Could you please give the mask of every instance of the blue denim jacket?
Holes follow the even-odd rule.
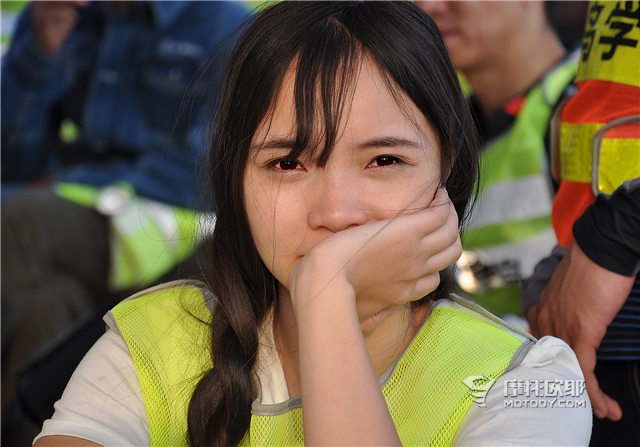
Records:
[[[2,63],[1,95],[2,149],[2,187],[33,181],[48,176],[55,180],[101,186],[120,181],[129,182],[139,196],[178,206],[194,208],[198,202],[196,190],[196,163],[204,148],[203,132],[206,128],[204,100],[200,101],[203,89],[189,87],[196,108],[187,107],[179,114],[184,94],[201,65],[209,59],[215,48],[248,14],[241,4],[233,2],[171,2],[133,2],[130,8],[118,12],[111,10],[108,3],[94,2],[80,10],[78,23],[60,51],[54,56],[46,55],[32,38],[30,6],[20,17],[12,43]],[[57,135],[62,119],[72,119],[81,129],[80,140],[71,145],[61,144]]]

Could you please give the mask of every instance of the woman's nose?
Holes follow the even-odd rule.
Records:
[[[345,179],[333,179],[329,181],[320,181],[312,191],[308,217],[310,229],[326,228],[333,232],[341,231],[353,226],[363,225],[368,219],[368,213],[363,200],[362,194],[354,184]]]

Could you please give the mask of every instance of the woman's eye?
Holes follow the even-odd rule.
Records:
[[[397,157],[385,155],[384,156],[380,156],[374,159],[369,165],[371,167],[376,167],[387,166],[400,163],[400,161]]]
[[[277,160],[272,163],[272,166],[277,169],[285,171],[301,169],[303,169],[303,167],[298,161],[292,160]]]

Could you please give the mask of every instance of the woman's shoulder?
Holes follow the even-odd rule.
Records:
[[[45,422],[41,432],[36,439],[46,436],[61,435],[71,436],[92,441],[104,446],[139,445],[149,445],[149,437],[146,410],[144,405],[140,384],[129,349],[118,331],[109,329],[88,352],[72,376],[60,400],[56,402],[54,416]]]
[[[467,322],[466,327],[469,331],[473,332],[484,326],[498,329],[502,332],[509,335],[523,344],[523,347],[527,349],[536,342],[536,338],[522,328],[514,325],[500,318],[476,303],[467,299],[461,297],[451,293],[447,298],[441,299],[434,302],[430,314],[430,318],[439,313],[451,313],[461,315],[457,320],[462,320]]]
[[[506,374],[513,370],[521,371],[531,368],[541,371],[552,372],[567,369],[566,374],[584,379],[577,359],[572,349],[562,340],[556,337],[548,336],[537,339],[522,328],[509,323],[488,311],[476,303],[452,294],[447,299],[439,300],[435,303],[433,309],[452,309],[456,310],[499,329],[523,342],[518,358],[510,366],[505,373]]]
[[[110,328],[117,330],[122,334],[127,342],[132,338],[165,337],[167,333],[203,331],[211,321],[212,310],[215,305],[215,298],[205,283],[193,280],[179,280],[161,284],[144,290],[129,297],[119,303],[105,315],[104,320]],[[194,324],[196,322],[206,323],[204,325]]]
[[[546,336],[532,344],[520,362],[501,376],[482,393],[482,400],[474,403],[464,418],[454,441],[455,445],[540,445],[574,445],[585,446],[589,443],[592,421],[592,413],[590,401],[586,391],[584,377],[575,354],[565,342],[555,337]]]
[[[215,299],[209,287],[203,281],[186,279],[184,280],[177,280],[164,283],[145,289],[128,297],[116,305],[113,309],[139,307],[151,302],[157,305],[164,303],[170,304],[178,302],[182,305],[186,304],[189,306],[201,306],[203,303],[207,309],[211,310],[215,304]]]
[[[563,341],[553,337],[543,337],[530,349],[520,365],[500,377],[486,393],[483,406],[473,404],[462,423],[454,441],[454,445],[537,445],[542,446],[569,445],[585,446],[589,443],[592,421],[592,412],[590,402],[585,389],[583,376],[574,353]]]
[[[200,281],[183,280],[166,283],[146,289],[124,300],[103,317],[109,329],[91,348],[72,376],[61,398],[55,405],[55,412],[51,420],[46,421],[40,436],[65,435],[90,440],[106,446],[113,445],[149,445],[149,431],[142,387],[138,367],[144,357],[166,360],[167,355],[175,355],[177,346],[192,346],[194,342],[205,345],[214,298],[206,285]],[[146,352],[143,346],[154,346],[153,352]],[[194,324],[194,317],[205,324]],[[171,345],[166,349],[160,349],[167,343]],[[195,335],[199,340],[193,341]]]

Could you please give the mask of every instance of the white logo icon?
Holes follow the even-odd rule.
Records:
[[[469,376],[461,382],[469,388],[469,394],[474,402],[478,404],[481,407],[486,408],[485,398],[487,393],[495,382],[495,379],[485,375],[476,375],[472,376]]]

